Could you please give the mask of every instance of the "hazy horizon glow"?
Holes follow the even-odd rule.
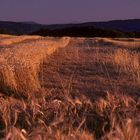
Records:
[[[140,0],[115,0],[117,1],[111,0],[71,0],[69,1],[63,0],[15,0],[1,0],[0,3],[0,21],[4,20],[5,21],[32,21],[45,24],[67,23],[87,22],[90,21],[102,21],[118,19],[133,19],[140,18],[140,14],[139,16],[140,10]]]

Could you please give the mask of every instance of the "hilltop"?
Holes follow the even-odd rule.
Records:
[[[41,24],[33,22],[20,22],[4,21],[0,21],[0,31],[1,33],[14,34],[32,34],[30,33],[34,34],[40,31],[41,30],[49,30],[52,34],[52,31],[59,32],[58,31],[62,32],[63,30],[76,29],[78,30],[80,27],[80,30],[84,28],[84,29],[88,31],[90,27],[90,29],[96,29],[96,31],[103,31],[105,35],[103,36],[106,36],[106,34],[114,32],[118,35],[119,34],[124,34],[123,36],[127,36],[125,34],[128,34],[128,32],[132,34],[139,33],[140,31],[140,19],[130,19],[126,20],[116,20],[101,22],[93,22],[77,23],[69,24],[53,24],[49,25]],[[51,35],[54,36],[56,35]],[[65,33],[64,34],[65,36]]]

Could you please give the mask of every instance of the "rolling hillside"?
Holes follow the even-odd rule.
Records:
[[[44,25],[33,22],[18,22],[4,21],[0,21],[0,28],[1,34],[2,32],[1,30],[5,30],[3,32],[7,33],[12,34],[27,34],[35,32],[40,30],[41,29],[46,29],[51,30],[49,31],[56,30],[74,28],[87,28],[85,29],[92,28],[96,28],[102,30],[107,30],[105,31],[112,30],[118,30],[122,32],[140,32],[140,19],[132,19],[128,20],[117,20],[102,22],[91,22],[74,24],[60,24]]]

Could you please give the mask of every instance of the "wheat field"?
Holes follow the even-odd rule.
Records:
[[[0,35],[0,139],[3,140],[140,140],[140,39],[125,38],[121,39],[117,38],[73,38],[67,37],[59,38],[35,36],[22,36]]]

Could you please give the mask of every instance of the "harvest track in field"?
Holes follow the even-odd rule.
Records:
[[[56,92],[53,94],[57,94],[59,92],[69,92],[72,94],[77,95],[81,94],[89,96],[95,98],[99,96],[105,96],[107,92],[118,93],[123,93],[127,95],[134,96],[140,96],[140,80],[137,76],[140,74],[139,65],[139,60],[140,56],[135,51],[125,50],[127,48],[120,49],[119,46],[115,48],[110,45],[110,46],[104,44],[100,44],[100,39],[71,39],[71,44],[65,48],[60,48],[46,59],[43,63],[41,67],[40,76],[40,81],[42,81],[42,86],[49,90],[53,89],[52,92]],[[105,44],[107,41],[111,43],[117,42],[113,41],[111,42],[111,39],[104,39]],[[123,44],[126,45],[126,42],[121,42],[123,48]],[[120,40],[118,44],[115,45],[120,45]],[[122,61],[126,61],[123,64]],[[115,46],[114,44],[111,45]],[[134,49],[134,44],[133,47]]]
[[[49,139],[60,140],[64,139],[73,140],[94,140],[98,139],[105,140],[123,139],[125,140],[140,139],[140,91],[140,39],[124,38],[125,39],[113,38],[71,38],[67,37],[59,38],[32,36],[20,36],[0,35],[0,138],[14,140],[18,139],[23,140],[40,140]]]

